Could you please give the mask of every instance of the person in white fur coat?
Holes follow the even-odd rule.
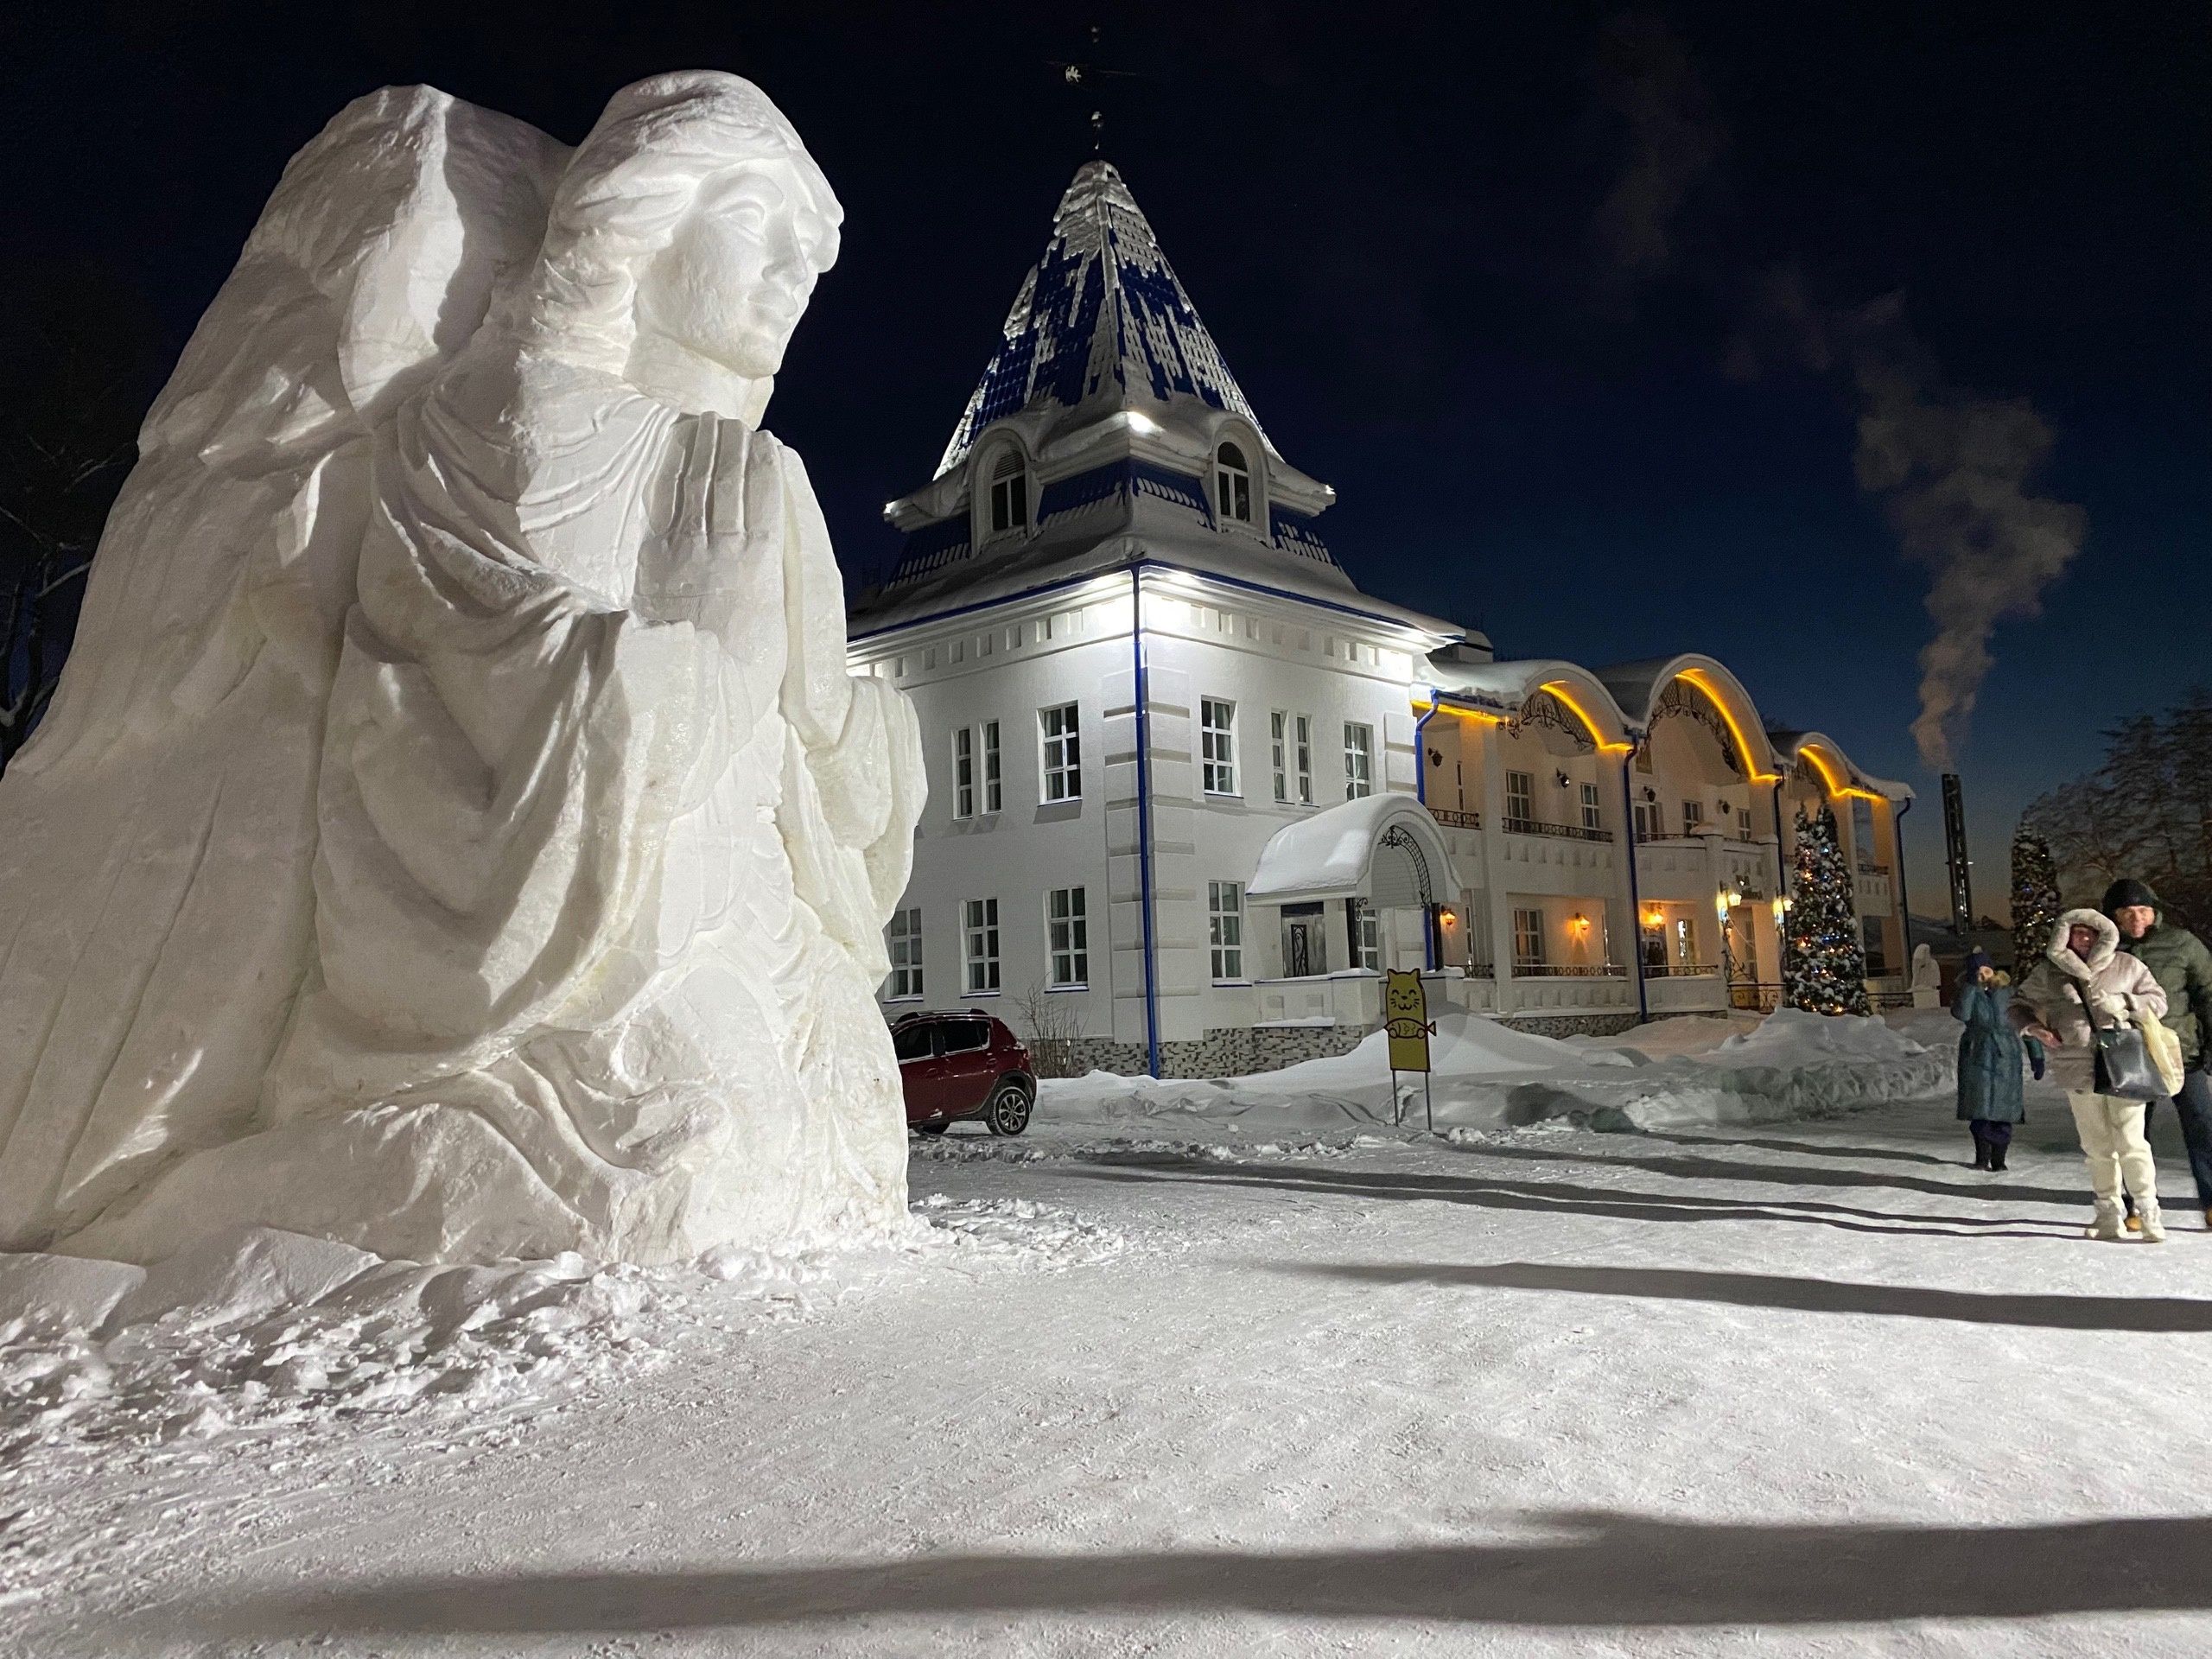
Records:
[[[2149,969],[2135,957],[2120,952],[2118,928],[2098,911],[2082,908],[2064,912],[2056,925],[2048,950],[2014,994],[2014,1016],[2024,1020],[2024,1034],[2051,1051],[2050,1078],[2066,1090],[2088,1162],[2095,1202],[2095,1217],[2088,1236],[2107,1241],[2123,1240],[2121,1186],[2133,1198],[2145,1241],[2162,1242],[2165,1236],[2157,1197],[2152,1155],[2145,1134],[2145,1103],[2096,1093],[2091,1016],[2097,1027],[2133,1025],[2165,1014],[2167,996]]]

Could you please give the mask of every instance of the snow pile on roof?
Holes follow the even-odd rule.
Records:
[[[1570,1116],[1624,1130],[1828,1116],[1883,1102],[1935,1097],[1954,1088],[1955,1052],[1949,1046],[1924,1046],[1872,1020],[1837,1019],[1786,1010],[1745,1033],[1712,1020],[1719,1040],[1702,1054],[1669,1031],[1675,1052],[1654,1059],[1635,1046],[1651,1027],[1607,1043],[1546,1039],[1459,1009],[1437,1014],[1427,1096],[1421,1078],[1401,1073],[1395,1107],[1383,1036],[1372,1033],[1349,1053],[1241,1078],[1168,1082],[1095,1072],[1079,1079],[1047,1080],[1039,1087],[1039,1121],[1084,1122],[1205,1119],[1268,1132],[1388,1123],[1402,1112],[1406,1122],[1425,1125],[1430,1106],[1438,1127],[1493,1128]]]
[[[1246,891],[1248,900],[1279,901],[1354,893],[1364,884],[1376,846],[1393,823],[1402,823],[1417,842],[1433,849],[1435,859],[1445,861],[1444,847],[1427,811],[1410,795],[1380,793],[1349,800],[1294,820],[1273,835],[1264,847]]]

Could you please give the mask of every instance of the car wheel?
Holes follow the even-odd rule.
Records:
[[[1031,1095],[1017,1082],[1007,1081],[997,1086],[987,1104],[984,1117],[991,1135],[1001,1136],[1019,1135],[1027,1128],[1032,1112]]]
[[[945,1134],[950,1127],[949,1123],[942,1122],[917,1124],[912,1126],[916,1133],[927,1136],[940,1136]]]

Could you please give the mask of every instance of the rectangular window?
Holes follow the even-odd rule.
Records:
[[[953,735],[955,778],[953,815],[956,819],[966,819],[974,817],[976,795],[972,728],[963,727],[955,729]]]
[[[1696,962],[1694,930],[1691,919],[1686,917],[1675,918],[1674,924],[1675,951],[1674,962],[1681,966],[1694,965]]]
[[[1509,771],[1506,775],[1506,816],[1509,822],[1529,823],[1535,820],[1533,800],[1533,774],[1521,771]]]
[[[1071,703],[1040,709],[1039,716],[1041,746],[1042,800],[1048,803],[1080,799],[1082,792],[1077,705]]]
[[[1371,726],[1363,723],[1346,721],[1344,728],[1345,796],[1346,800],[1367,798],[1373,793],[1373,733]]]
[[[1235,750],[1235,702],[1216,698],[1201,698],[1201,741],[1202,785],[1205,794],[1232,795],[1238,793]]]
[[[982,733],[983,811],[987,814],[997,814],[1002,808],[1000,729],[997,720],[983,723]]]
[[[1682,804],[1683,835],[1687,837],[1698,836],[1701,832],[1704,823],[1704,806],[1700,801],[1685,800]]]
[[[1378,972],[1381,966],[1379,912],[1361,898],[1352,897],[1345,900],[1349,959],[1352,967]]]
[[[1211,977],[1215,982],[1238,981],[1244,977],[1242,938],[1243,916],[1243,887],[1234,880],[1209,882],[1209,932]]]
[[[1294,721],[1297,798],[1300,804],[1311,805],[1313,802],[1313,753],[1311,718],[1300,714]]]
[[[1088,959],[1086,892],[1082,887],[1049,890],[1046,899],[1051,982],[1056,988],[1082,987],[1088,985]]]
[[[1290,799],[1290,776],[1288,764],[1288,716],[1286,711],[1276,710],[1270,713],[1270,760],[1274,800],[1279,804],[1287,804]]]
[[[1738,808],[1737,812],[1739,837],[1747,841],[1752,837],[1752,814],[1751,809],[1746,806]]]
[[[1545,963],[1544,920],[1541,908],[1516,908],[1513,912],[1515,966],[1519,967],[1542,966]]]
[[[1663,819],[1660,804],[1654,802],[1637,802],[1634,804],[1635,836],[1640,842],[1659,840],[1664,834]]]
[[[994,898],[964,901],[963,937],[966,991],[970,994],[997,991],[1000,988],[1000,943],[997,899]]]
[[[1862,945],[1866,975],[1870,977],[1881,977],[1888,973],[1883,924],[1880,917],[1869,916],[1861,918]]]
[[[891,999],[920,998],[924,994],[921,912],[918,907],[894,911],[887,927],[887,943],[891,968],[887,993]]]
[[[1586,830],[1598,831],[1602,830],[1603,822],[1599,786],[1595,784],[1585,782],[1580,785],[1580,794],[1581,824]]]

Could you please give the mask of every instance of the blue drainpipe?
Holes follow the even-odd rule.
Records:
[[[1140,906],[1148,1073],[1156,1078],[1160,1076],[1160,1049],[1159,1034],[1148,766],[1148,677],[1141,628],[1141,572],[1132,569],[1132,636],[1135,727],[1135,758],[1140,869]]]
[[[1649,1021],[1648,997],[1645,976],[1642,963],[1640,890],[1637,873],[1637,848],[1631,766],[1633,748],[1622,757],[1621,768],[1624,817],[1623,829],[1631,902],[1628,942],[1637,1000],[1639,1024]]]
[[[1425,728],[1438,711],[1439,688],[1431,686],[1429,695],[1429,707],[1414,725],[1416,801],[1426,806],[1426,773],[1427,766],[1423,734]],[[1426,970],[1433,973],[1440,969],[1436,903],[1433,902],[1424,909],[1424,959]]]
[[[1778,893],[1787,900],[1789,895],[1789,861],[1783,847],[1783,821],[1782,809],[1782,797],[1787,779],[1778,773],[1773,788],[1772,799],[1773,817],[1776,830]],[[1785,980],[1789,963],[1789,938],[1787,929],[1787,910],[1777,918],[1777,976]]]

